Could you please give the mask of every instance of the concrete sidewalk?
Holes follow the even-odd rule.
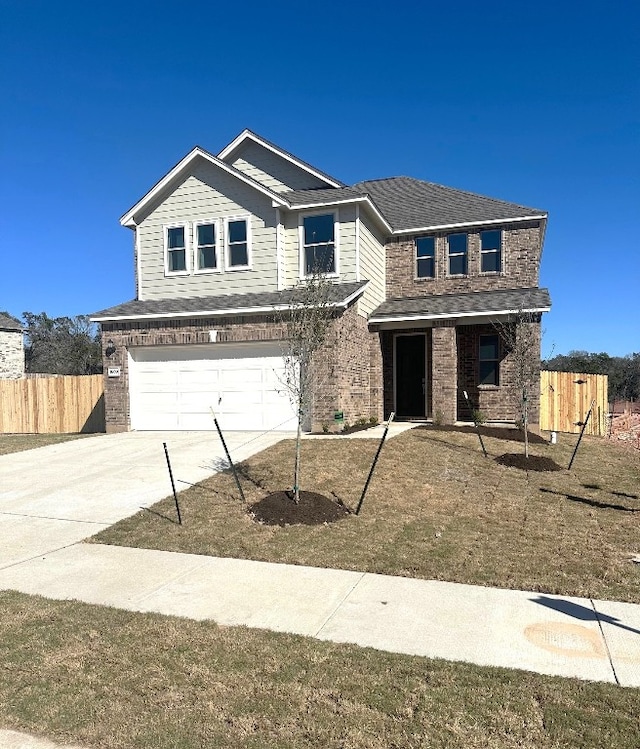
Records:
[[[212,620],[222,625],[245,625],[414,655],[527,670],[546,674],[617,683],[623,686],[640,687],[640,605],[555,596],[543,594],[354,572],[101,545],[77,544],[0,570],[0,589],[11,589],[58,599],[72,599],[131,610]]]

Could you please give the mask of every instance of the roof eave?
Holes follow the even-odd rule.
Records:
[[[532,215],[509,217],[479,221],[473,221],[433,225],[393,230],[391,234],[396,235],[413,234],[428,231],[434,231],[461,228],[475,226],[495,225],[509,223],[518,223],[535,220],[547,220],[547,214],[532,214]]]
[[[139,212],[164,190],[197,158],[202,158],[267,196],[271,198],[275,205],[286,206],[286,201],[279,197],[278,194],[268,189],[252,178],[201,148],[196,146],[161,179],[131,208],[120,218],[121,225],[131,228],[136,227],[135,215]]]
[[[509,309],[478,311],[471,311],[447,313],[421,313],[372,317],[368,319],[369,324],[375,324],[418,321],[435,321],[437,320],[476,317],[493,317],[526,313],[545,313],[550,311],[550,306],[542,307],[531,307],[515,309]]]
[[[170,319],[180,318],[213,317],[246,315],[270,313],[291,310],[301,305],[293,304],[280,304],[278,305],[267,305],[231,308],[222,310],[207,310],[126,315],[98,315],[90,317],[90,321],[99,323],[106,322]],[[366,281],[362,286],[343,299],[327,304],[332,308],[346,308],[362,295],[370,281]]]
[[[392,227],[387,221],[369,196],[359,196],[357,197],[325,201],[318,201],[306,204],[288,204],[288,209],[292,211],[305,210],[357,203],[366,204],[374,215],[389,234],[393,233]]]

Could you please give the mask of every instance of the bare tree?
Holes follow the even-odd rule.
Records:
[[[495,322],[494,326],[507,350],[512,369],[510,393],[519,424],[524,432],[524,442],[525,458],[529,457],[528,429],[529,425],[529,409],[532,398],[538,398],[541,365],[540,354],[540,315],[521,308],[506,321]]]
[[[310,277],[302,281],[293,290],[290,309],[279,315],[279,321],[284,325],[286,338],[282,343],[284,364],[284,374],[282,382],[288,393],[297,417],[297,430],[293,493],[294,501],[298,504],[300,497],[300,461],[302,429],[311,412],[313,401],[313,384],[318,375],[314,370],[314,357],[325,341],[334,317],[334,309],[331,303],[332,282],[321,272],[314,272]]]

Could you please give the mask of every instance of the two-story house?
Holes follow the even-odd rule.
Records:
[[[291,405],[283,384],[282,314],[291,303],[291,291],[319,265],[332,280],[334,321],[328,338],[314,365],[318,369],[311,418],[314,429],[332,423],[337,411],[351,422],[361,417],[383,419],[393,410],[403,419],[438,418],[450,423],[471,417],[461,392],[467,390],[473,403],[488,419],[510,420],[516,417],[512,394],[513,362],[496,326],[519,311],[530,311],[539,346],[540,315],[551,307],[548,292],[537,285],[547,214],[542,211],[406,177],[367,181],[348,186],[246,129],[216,156],[196,146],[120,219],[133,232],[137,298],[93,315],[102,326],[107,430],[148,429],[212,429],[212,407],[226,429],[290,429],[294,423]],[[532,421],[536,421],[536,402],[530,404]]]

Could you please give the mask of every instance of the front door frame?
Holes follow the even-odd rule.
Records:
[[[394,332],[393,337],[393,394],[394,412],[397,413],[397,407],[398,401],[397,397],[398,389],[397,358],[397,341],[399,337],[418,336],[424,336],[425,340],[424,382],[424,416],[415,416],[416,419],[425,418],[430,418],[431,395],[430,358],[431,338],[429,330],[415,330],[411,331]]]

